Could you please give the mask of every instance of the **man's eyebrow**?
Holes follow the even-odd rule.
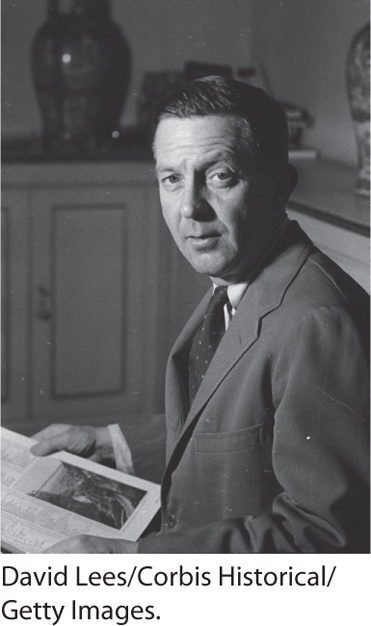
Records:
[[[183,163],[182,161],[178,163],[173,163],[165,161],[161,162],[155,162],[155,172],[157,173],[162,172],[160,173],[169,172],[180,169],[182,167]]]
[[[210,160],[208,167],[212,167],[219,164],[223,164],[232,166],[237,168],[240,164],[238,159],[237,156],[229,154],[222,153]]]
[[[238,174],[242,173],[243,168],[243,164],[242,160],[238,155],[229,153],[224,153],[224,152],[217,155],[211,159],[209,163],[207,163],[205,168],[206,170],[211,169],[218,166],[225,166],[230,168],[234,170],[234,172]]]
[[[238,161],[238,155],[233,152],[229,150],[219,150],[215,152],[211,151],[210,158],[210,164],[212,164],[216,163],[220,161],[227,162],[234,162]]]
[[[158,175],[163,175],[169,173],[171,173],[177,171],[178,168],[174,166],[159,165],[154,168],[155,175],[160,176]]]
[[[200,164],[201,168],[206,168],[211,167],[219,163],[223,163],[237,165],[239,164],[239,158],[235,155],[223,152],[221,152],[215,155],[211,155],[208,160]],[[155,165],[155,171],[172,171],[181,167],[182,167],[182,164],[178,164],[170,165],[160,163]]]

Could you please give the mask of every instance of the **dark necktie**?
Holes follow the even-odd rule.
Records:
[[[201,325],[196,332],[193,338],[189,356],[188,369],[189,393],[190,405],[192,403],[203,378],[225,331],[225,324],[223,307],[228,302],[227,287],[216,287],[208,306]]]

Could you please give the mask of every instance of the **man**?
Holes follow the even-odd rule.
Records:
[[[143,538],[136,544],[83,536],[59,543],[49,551],[74,552],[313,552],[368,552],[368,483],[368,297],[356,283],[312,245],[297,224],[286,219],[285,204],[296,183],[296,172],[288,163],[288,129],[280,107],[259,89],[214,76],[194,82],[168,100],[159,111],[153,149],[164,217],[177,246],[197,272],[209,275],[214,285],[194,313],[176,343],[169,357],[166,385],[167,464],[162,483],[162,515],[160,531]],[[70,429],[35,446],[35,453],[44,454],[61,447],[98,458],[109,441],[107,429]],[[132,446],[135,466],[135,436],[122,426]],[[223,328],[213,323],[222,310]],[[216,349],[213,339],[221,340]]]

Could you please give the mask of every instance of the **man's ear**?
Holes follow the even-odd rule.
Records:
[[[298,175],[296,169],[288,162],[279,172],[276,179],[276,192],[274,198],[276,206],[280,206],[284,207],[288,199],[295,188],[298,180]]]

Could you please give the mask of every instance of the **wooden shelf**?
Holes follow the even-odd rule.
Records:
[[[94,149],[83,151],[77,151],[67,147],[62,151],[44,150],[42,146],[42,142],[40,137],[27,137],[16,139],[8,139],[4,138],[2,141],[2,159],[3,163],[41,163],[86,162],[129,161],[148,161],[152,160],[151,142],[140,130],[136,128],[122,130],[118,139],[107,142],[107,144]]]

